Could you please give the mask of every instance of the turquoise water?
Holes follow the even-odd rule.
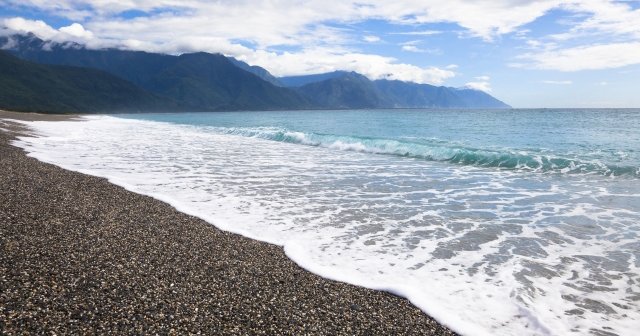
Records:
[[[16,143],[38,159],[70,169],[104,177],[135,192],[150,195],[174,205],[178,210],[203,218],[219,228],[283,246],[287,255],[301,266],[324,277],[391,292],[408,298],[414,305],[464,335],[636,335],[640,321],[640,110],[544,110],[439,110],[313,111],[118,115],[85,117],[83,122],[28,122],[41,137],[21,139]]]
[[[119,117],[219,127],[221,132],[246,136],[253,136],[271,140],[319,146],[330,145],[338,141],[348,144],[364,145],[352,149],[462,164],[541,171],[594,173],[598,174],[640,176],[640,110],[628,109],[597,110],[593,109],[579,110],[574,109],[560,110],[546,109],[524,110],[392,110],[354,111],[309,111],[171,114],[125,115]]]

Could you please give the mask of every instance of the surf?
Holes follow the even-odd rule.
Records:
[[[500,162],[502,153],[514,154],[504,146],[490,146],[469,134],[454,134],[459,141],[448,139],[441,133],[431,138],[418,132],[393,135],[393,129],[371,127],[369,120],[394,121],[381,111],[353,112],[338,124],[319,128],[326,112],[310,112],[280,118],[279,113],[136,116],[136,120],[110,117],[87,117],[80,123],[30,123],[39,138],[21,138],[17,144],[36,158],[69,169],[103,177],[130,190],[163,200],[181,211],[201,218],[222,229],[282,246],[289,257],[304,268],[325,277],[390,292],[406,297],[419,308],[462,334],[489,335],[498,333],[523,335],[613,333],[620,335],[632,334],[639,318],[636,285],[640,271],[637,237],[640,233],[640,178],[612,178],[603,173],[533,172],[533,168],[509,168],[484,166],[481,161]],[[590,137],[571,149],[586,147],[578,157],[591,159],[619,152],[629,153],[624,162],[635,162],[634,153],[621,141],[615,149],[591,153]],[[405,123],[420,124],[423,116],[407,114]],[[518,156],[530,147],[528,138],[520,141]],[[464,163],[451,162],[457,152],[467,155]],[[553,153],[572,152],[556,142]],[[553,129],[566,135],[576,139],[576,134],[570,130]],[[607,137],[599,147],[607,149],[612,142]],[[455,119],[462,116],[448,112],[447,117]]]
[[[611,164],[602,162],[598,160],[583,160],[579,158],[571,158],[531,151],[504,148],[500,149],[478,148],[470,147],[437,139],[423,139],[417,141],[383,138],[350,136],[329,134],[308,133],[280,128],[267,127],[253,128],[231,128],[211,127],[211,131],[221,134],[258,138],[273,141],[328,148],[339,150],[388,155],[451,163],[453,164],[536,172],[564,174],[595,174],[613,177],[617,176],[640,177],[640,167]]]

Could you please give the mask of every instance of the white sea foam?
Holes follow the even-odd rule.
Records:
[[[640,250],[639,179],[612,180],[605,177],[532,174],[365,153],[359,145],[336,139],[328,146],[300,146],[316,143],[301,132],[283,134],[296,141],[286,142],[269,141],[259,136],[264,129],[239,130],[233,134],[219,129],[102,117],[87,117],[85,122],[27,122],[40,134],[39,138],[22,138],[16,143],[38,159],[72,170],[103,177],[130,190],[152,196],[174,205],[179,210],[202,218],[223,229],[283,246],[287,255],[303,267],[324,277],[388,291],[409,298],[415,305],[458,332],[468,335],[532,335],[603,334],[634,335],[640,322]]]

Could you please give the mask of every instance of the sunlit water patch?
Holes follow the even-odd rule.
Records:
[[[42,137],[20,139],[17,143],[39,159],[70,169],[104,177],[133,191],[148,194],[173,204],[180,210],[198,216],[223,229],[284,246],[287,255],[302,266],[325,277],[392,292],[407,297],[421,309],[461,333],[471,335],[522,335],[555,334],[633,335],[640,326],[640,184],[633,160],[596,162],[592,157],[576,156],[574,166],[545,166],[539,149],[500,149],[429,138],[396,140],[383,145],[380,135],[362,140],[362,135],[345,136],[269,126],[191,125],[90,116],[85,122],[30,123]],[[497,153],[516,153],[524,163],[500,164],[452,159],[457,151],[480,152],[488,158]],[[547,156],[572,160],[569,154],[555,152]],[[396,150],[410,142],[417,146]],[[613,172],[618,166],[627,170]]]

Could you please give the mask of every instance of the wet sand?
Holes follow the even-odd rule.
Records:
[[[220,230],[202,220],[179,212],[167,204],[149,197],[130,192],[103,179],[65,170],[29,157],[20,149],[9,143],[18,134],[29,134],[28,130],[14,123],[0,120],[0,334],[176,334],[199,333],[213,335],[239,334],[300,335],[454,335],[451,331],[438,323],[402,298],[387,293],[327,280],[302,269],[286,257],[281,247],[253,240]],[[16,113],[0,111],[0,119],[41,120],[67,120],[76,116]]]

